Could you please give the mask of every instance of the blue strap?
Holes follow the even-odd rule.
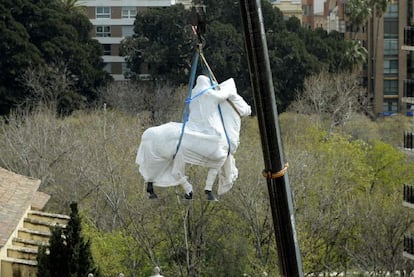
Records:
[[[189,104],[191,103],[191,101],[200,96],[209,90],[218,87],[218,84],[214,84],[209,87],[201,91],[195,95],[195,96],[191,98],[191,97],[186,99],[185,102]]]
[[[191,101],[200,96],[209,90],[218,86],[217,84],[214,85],[209,87],[196,94],[194,97],[190,97],[186,98],[185,102],[186,104],[186,111],[184,115],[183,123],[180,136],[179,141],[177,145],[175,154],[174,155],[173,157],[174,159],[179,149],[184,133],[185,126],[189,118],[189,105],[191,102]]]
[[[226,138],[228,145],[228,151],[227,155],[229,155],[231,150],[231,146],[230,141],[226,128],[222,112],[220,104],[219,103],[218,108],[219,113],[223,128]],[[208,74],[210,81],[211,85],[215,85],[214,84],[211,74],[210,70],[206,70],[207,69],[205,64],[202,64],[202,67],[208,72]],[[215,87],[218,86],[217,84]]]
[[[220,116],[224,131],[228,145],[228,150],[227,157],[230,154],[231,148],[230,140],[227,132],[223,117],[221,107],[219,103],[218,108],[219,114]]]
[[[199,58],[200,54],[197,50],[195,55],[194,55],[189,82],[188,87],[188,96],[185,101],[185,109],[183,118],[183,122],[180,135],[179,140],[176,147],[176,151],[173,157],[174,160],[176,155],[177,154],[181,144],[184,133],[186,123],[189,118],[189,106],[192,100],[200,96],[209,90],[218,87],[218,84],[214,83],[209,70],[207,70],[211,85],[210,87],[205,89],[198,93],[192,98],[192,89],[194,85],[196,72]],[[230,140],[227,133],[220,105],[218,105],[218,109],[221,120],[225,134],[228,145],[228,156],[230,152]],[[202,64],[202,67],[205,68],[205,64]]]
[[[224,121],[224,120],[220,104],[219,103],[218,108],[219,113],[223,128],[226,138],[226,140],[228,144],[228,150],[227,157],[230,154],[231,148],[230,140],[228,135]],[[211,74],[209,70],[207,70],[210,81],[210,82],[212,85],[213,86],[214,84]],[[202,66],[205,70],[206,68],[206,67],[203,63]],[[219,85],[215,85],[214,87],[216,87]]]
[[[197,50],[196,52],[193,59],[188,87],[188,95],[187,99],[191,99],[192,89],[195,81],[195,77],[198,64],[199,57],[199,53]],[[186,101],[184,116],[181,132],[178,143],[177,143],[175,155],[174,153],[173,158],[174,159],[179,149],[184,133],[185,126],[187,121],[188,121],[189,111],[189,105],[190,103]]]

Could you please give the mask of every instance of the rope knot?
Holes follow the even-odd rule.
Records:
[[[280,171],[276,172],[273,172],[269,170],[263,170],[263,172],[262,173],[265,178],[270,179],[276,179],[284,176],[286,173],[289,166],[288,162],[287,164],[286,162],[284,166]]]

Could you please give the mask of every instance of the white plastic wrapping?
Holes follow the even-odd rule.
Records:
[[[206,91],[190,101],[190,115],[179,144],[179,140],[181,135],[183,123],[170,122],[159,126],[149,128],[143,133],[135,162],[139,165],[139,171],[146,182],[152,182],[154,186],[162,187],[182,185],[187,178],[185,174],[185,164],[191,164],[219,170],[218,186],[218,195],[222,194],[230,190],[238,175],[233,155],[236,151],[239,144],[239,134],[241,122],[240,116],[246,116],[251,114],[251,108],[238,93],[233,79],[229,79],[219,85],[219,89],[211,88],[210,80],[204,76],[198,76],[196,85],[192,91],[192,97],[202,91]],[[223,120],[222,121],[219,110],[219,104]]]

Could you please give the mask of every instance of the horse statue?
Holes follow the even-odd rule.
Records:
[[[171,122],[146,129],[142,135],[135,162],[139,165],[139,171],[147,185],[148,198],[158,198],[153,187],[164,187],[181,185],[185,191],[184,197],[192,200],[193,187],[185,173],[185,164],[191,164],[209,168],[205,185],[205,191],[208,200],[217,200],[211,190],[218,175],[218,194],[222,195],[230,190],[238,176],[238,172],[235,163],[234,154],[239,146],[239,135],[241,124],[241,116],[247,116],[251,114],[251,108],[237,92],[235,84],[232,78],[225,81],[220,84],[214,83],[206,76],[200,75],[197,79],[196,84],[192,91],[192,97],[186,100],[189,105],[189,117],[183,123]]]

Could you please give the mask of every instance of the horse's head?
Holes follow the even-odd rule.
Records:
[[[247,116],[251,114],[251,107],[245,101],[237,92],[234,81],[233,79],[229,79],[219,85],[221,89],[232,89],[232,92],[227,100],[219,105],[222,109],[222,119],[226,130],[226,134],[229,140],[230,144],[230,151],[232,154],[236,152],[239,144],[239,136],[241,124],[240,116]]]
[[[227,99],[228,101],[238,114],[240,116],[247,116],[251,114],[251,107],[247,103],[237,92],[236,86],[233,78],[231,78],[221,83],[219,86],[221,89],[225,89],[231,91],[229,98]]]
[[[240,95],[236,93],[236,94],[231,95],[228,100],[232,106],[237,112],[239,115],[240,116],[247,116],[251,115],[251,108]]]

